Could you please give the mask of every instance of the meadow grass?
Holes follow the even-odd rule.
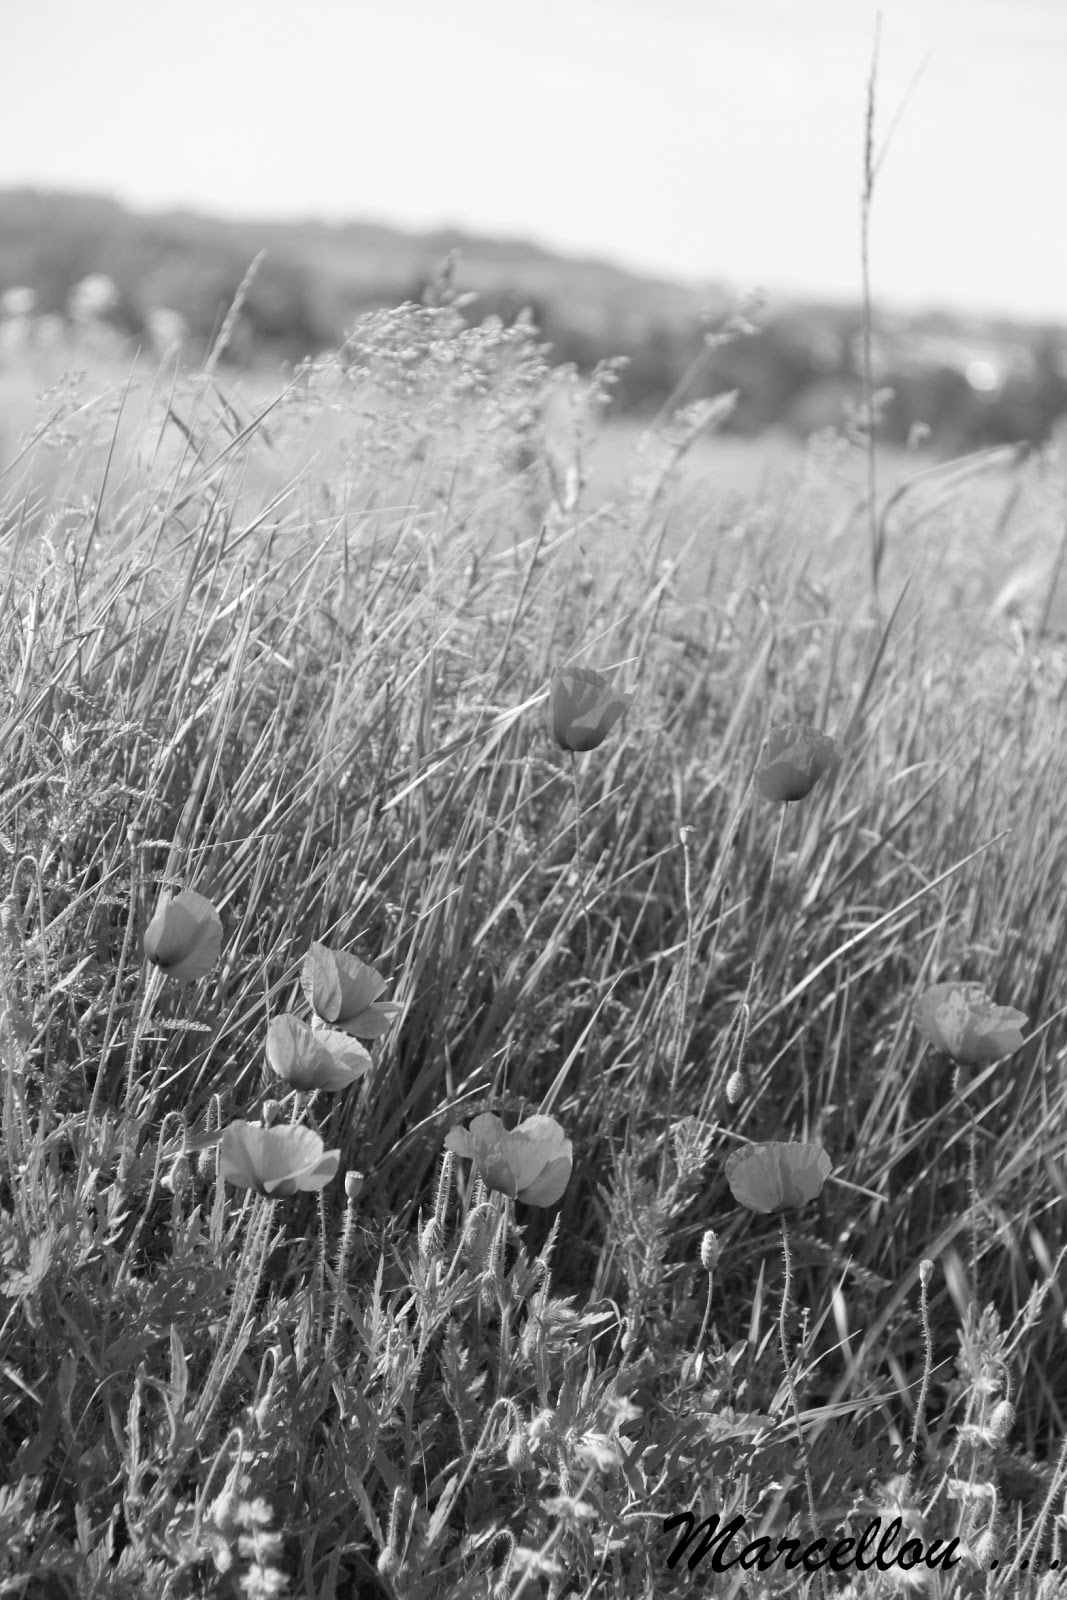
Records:
[[[9,455],[1,489],[0,768],[0,1594],[34,1596],[611,1596],[807,1594],[1056,1595],[1067,1486],[1063,1010],[1067,821],[1062,705],[1067,655],[1034,625],[1058,541],[1063,482],[1054,460],[987,458],[885,492],[884,626],[866,611],[869,550],[855,440],[822,438],[784,485],[718,500],[681,472],[709,418],[689,408],[643,441],[617,491],[589,500],[580,430],[544,432],[545,396],[572,395],[576,420],[611,384],[551,372],[529,326],[465,328],[448,304],[368,315],[338,357],[306,365],[262,405],[212,371],[141,373],[98,399],[60,388]],[[313,943],[374,964],[399,1008],[350,1089],[294,1091],[264,1053],[272,1021],[309,1015],[300,972]],[[745,1541],[902,1518],[924,1541],[960,1539],[956,1569],[825,1572],[670,1567],[670,1517],[746,1516]],[[558,1205],[511,1201],[445,1138],[489,1110],[506,1123],[549,1114],[572,1142],[574,1167]],[[973,981],[1028,1017],[1022,1049],[963,1071],[913,1026],[914,1003],[933,983]],[[277,1198],[236,1186],[224,1172],[224,1130],[238,1122],[314,1130],[339,1160],[329,1182]],[[737,1204],[722,1168],[749,1141],[817,1141],[833,1175],[785,1228]],[[599,746],[570,759],[545,720],[553,668],[598,668],[635,699]],[[771,730],[798,722],[835,734],[843,759],[803,800],[775,808],[753,783]],[[206,898],[223,920],[218,960],[191,982],[168,977],[149,927],[159,906],[185,889]],[[803,1473],[781,1465],[795,1441],[795,1402],[804,1440]]]

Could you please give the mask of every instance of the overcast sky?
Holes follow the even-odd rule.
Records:
[[[859,288],[859,214],[865,97],[877,6],[870,0],[5,0],[0,39],[0,184],[102,191],[146,209],[180,204],[225,215],[359,217],[417,227],[447,223],[607,258],[674,277],[853,299]],[[910,89],[874,195],[872,270],[876,299],[1067,319],[1067,0],[884,0],[877,124],[884,135]]]

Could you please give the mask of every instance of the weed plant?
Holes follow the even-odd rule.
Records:
[[[531,325],[465,327],[446,281],[436,303],[374,314],[258,411],[214,369],[155,376],[135,441],[121,419],[142,379],[98,402],[55,393],[4,474],[0,656],[0,1593],[27,1597],[376,1596],[410,1600],[581,1595],[1053,1595],[1061,1592],[1066,1463],[1064,962],[1067,837],[1062,650],[974,600],[969,578],[1001,559],[963,481],[923,522],[898,495],[881,573],[890,615],[872,627],[859,603],[868,557],[862,508],[831,529],[816,491],[818,455],[782,505],[758,499],[726,514],[671,500],[673,466],[725,405],[671,415],[613,501],[587,502],[581,438],[544,443],[542,410],[560,384],[585,409],[610,397],[610,367],[586,385],[550,370]],[[741,1539],[810,1538],[894,1515],[924,1542],[958,1540],[957,1567],[813,1572],[668,1563],[670,1517],[745,1516]],[[1031,553],[1053,540],[1054,465],[1033,460],[1020,506]],[[91,402],[111,430],[104,462],[74,437],[70,417]],[[788,767],[834,749],[800,793]],[[33,466],[45,451],[63,466],[39,495]]]

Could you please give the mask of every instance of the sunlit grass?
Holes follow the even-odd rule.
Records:
[[[447,306],[373,314],[340,359],[303,369],[262,402],[208,374],[162,372],[77,403],[110,427],[87,446],[64,387],[9,455],[0,510],[0,904],[0,1398],[0,1578],[26,1595],[611,1595],[893,1593],[889,1575],[669,1569],[676,1512],[748,1518],[736,1545],[899,1515],[926,1543],[958,1537],[964,1565],[929,1577],[926,1593],[1017,1595],[1061,1553],[1064,1488],[1064,948],[1067,823],[1063,728],[1064,650],[992,602],[1015,540],[1031,563],[1056,549],[1061,478],[1049,459],[1013,468],[1011,517],[981,471],[929,478],[893,502],[883,565],[884,629],[866,616],[862,488],[826,515],[839,449],[822,440],[780,492],[705,503],[679,478],[690,413],[647,442],[618,494],[591,501],[579,437],[543,437],[541,401],[560,386],[526,327],[464,330]],[[725,1163],[747,1145],[825,1149],[832,1171],[782,1220],[737,1203]],[[916,1002],[945,982],[976,985],[1025,1024],[961,1071],[958,1033],[916,1028]],[[553,684],[626,702],[550,704]]]

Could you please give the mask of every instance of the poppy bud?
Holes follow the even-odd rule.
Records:
[[[720,1245],[716,1235],[713,1230],[708,1230],[703,1234],[700,1253],[702,1265],[707,1272],[711,1274],[718,1260],[720,1253]]]

